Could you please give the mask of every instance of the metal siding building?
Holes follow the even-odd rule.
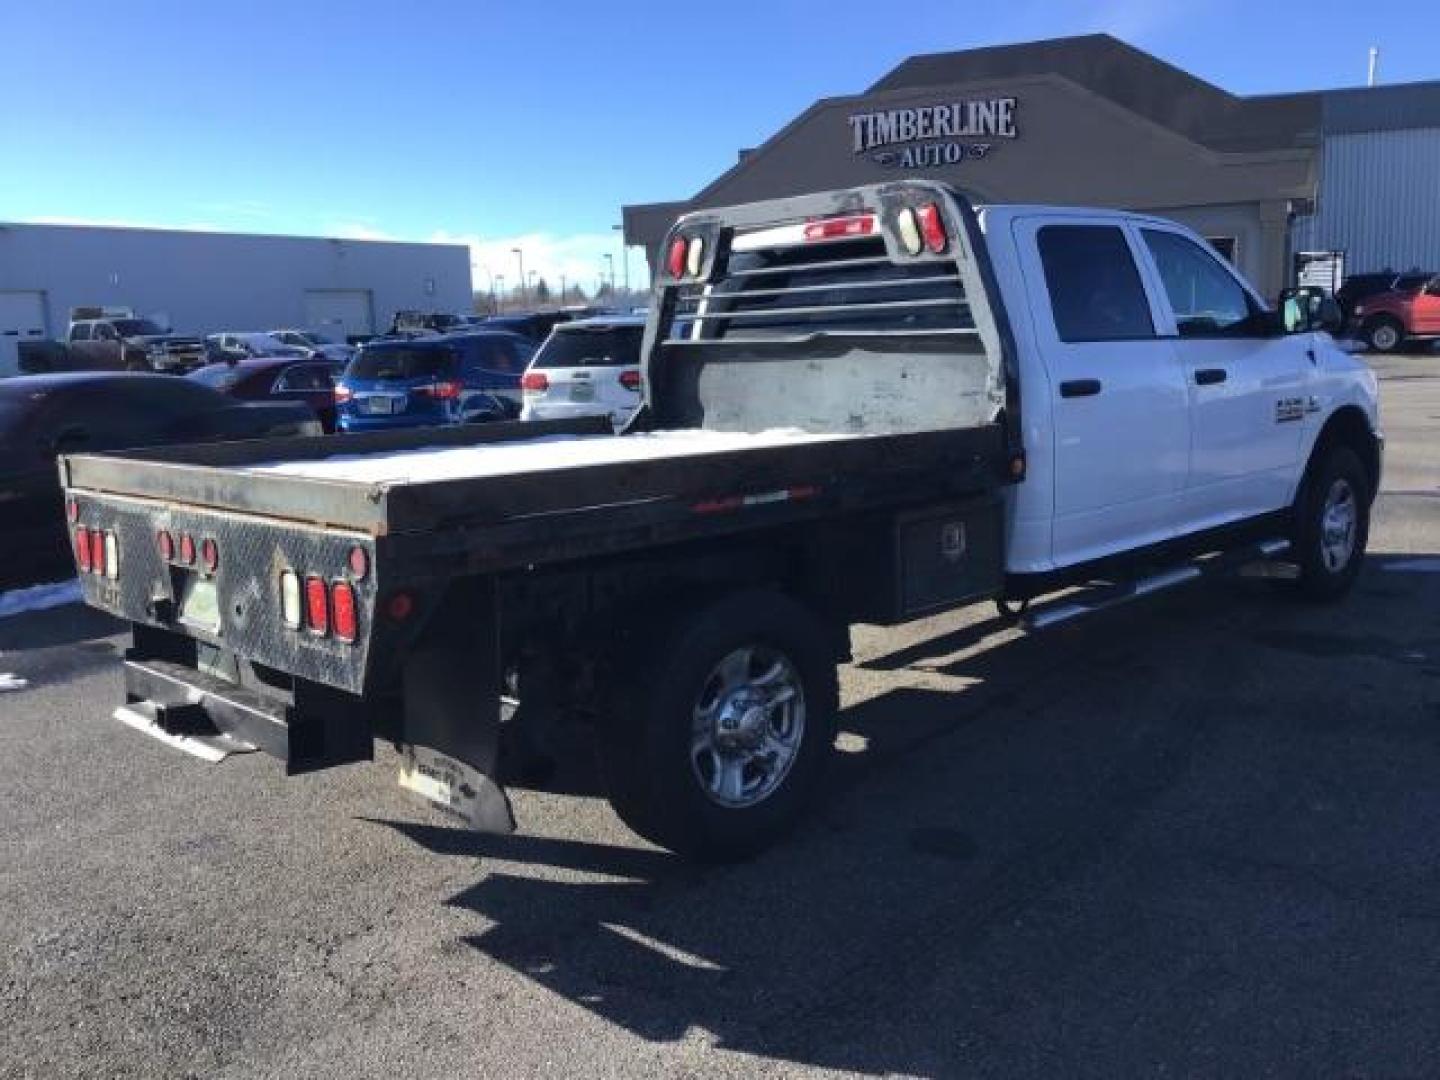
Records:
[[[458,245],[19,223],[0,225],[0,335],[64,337],[72,308],[97,305],[130,307],[141,316],[159,316],[181,333],[301,327],[351,336],[369,334],[388,325],[395,310],[411,308],[467,311],[472,303],[469,249]]]
[[[1292,244],[1295,250],[1344,251],[1347,272],[1440,268],[1440,82],[1328,92],[1322,99],[1322,141],[1315,212],[1295,221]]]
[[[689,210],[918,175],[952,183],[979,202],[1045,203],[1143,210],[1180,221],[1215,242],[1268,297],[1292,281],[1294,252],[1344,248],[1349,271],[1414,266],[1440,269],[1440,83],[1256,96],[1237,96],[1106,34],[911,57],[859,95],[821,99],[686,201],[624,207],[626,243],[645,246],[653,268],[660,243],[676,216]],[[1003,131],[927,130],[927,119],[945,111],[1003,103],[1015,124]],[[913,137],[893,137],[896,122],[911,125]]]

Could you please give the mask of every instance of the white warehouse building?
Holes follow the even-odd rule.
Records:
[[[472,303],[470,254],[464,245],[25,223],[0,223],[0,336],[22,340],[64,337],[73,308],[101,306],[126,307],[185,333],[200,334],[225,330],[262,330],[291,327],[321,331],[337,338],[362,336],[385,330],[397,309],[469,311]]]

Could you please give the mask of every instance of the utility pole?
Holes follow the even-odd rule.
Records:
[[[525,290],[526,280],[523,259],[523,250],[517,247],[510,250],[518,257],[519,269],[518,287],[520,294],[520,301],[522,308],[525,304]]]
[[[610,285],[612,296],[615,292],[615,268],[614,257],[612,253],[605,253],[603,257],[607,261],[609,271]]]
[[[495,285],[497,290],[498,298],[496,312],[498,314],[503,313],[505,301],[504,290],[505,277],[502,273],[494,276]]]

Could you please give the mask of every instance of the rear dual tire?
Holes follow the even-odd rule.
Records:
[[[728,861],[752,856],[790,832],[817,790],[834,743],[839,684],[826,626],[802,607],[779,593],[756,589],[730,595],[694,613],[663,621],[622,667],[623,688],[613,695],[610,715],[600,734],[601,758],[615,812],[637,834],[682,856],[704,861]]]

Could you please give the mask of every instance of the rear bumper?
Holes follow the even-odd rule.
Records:
[[[268,701],[253,691],[180,664],[162,660],[139,660],[128,657],[123,664],[127,702],[152,705],[157,725],[171,736],[193,736],[224,735],[288,761],[290,756],[290,707]]]
[[[297,774],[353,762],[373,759],[373,734],[368,711],[360,700],[314,684],[298,683],[293,703],[269,696],[185,664],[143,655],[139,649],[130,649],[124,663],[126,703],[140,711],[169,742],[220,738],[265,752],[285,762],[288,774]]]

